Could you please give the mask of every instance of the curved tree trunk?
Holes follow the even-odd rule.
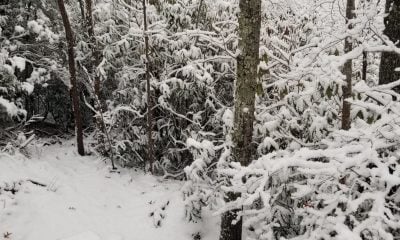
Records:
[[[255,98],[257,83],[257,70],[259,62],[260,31],[261,23],[261,0],[240,0],[239,5],[240,9],[239,20],[239,43],[238,47],[241,52],[237,57],[237,78],[235,86],[235,107],[233,137],[233,145],[232,155],[233,161],[240,162],[243,166],[247,166],[251,161],[253,154],[253,146],[252,142],[255,105]],[[224,213],[222,217],[220,240],[240,240],[242,236],[242,220],[240,219],[234,224],[231,222],[237,220],[237,214],[238,210]],[[229,193],[226,200],[231,201],[238,197],[237,193]]]
[[[85,154],[83,140],[83,131],[81,113],[80,109],[79,96],[77,85],[76,73],[74,51],[74,38],[71,26],[69,21],[67,12],[65,8],[64,1],[62,0],[58,0],[58,4],[61,16],[62,16],[63,23],[65,30],[68,48],[68,57],[70,77],[71,87],[71,92],[73,104],[73,108],[75,124],[75,128],[76,132],[78,153],[83,156]]]

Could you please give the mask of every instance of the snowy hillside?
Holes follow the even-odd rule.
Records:
[[[204,223],[190,224],[185,221],[183,209],[183,202],[180,190],[182,183],[170,181],[163,182],[154,177],[130,170],[125,170],[121,173],[109,173],[107,165],[95,157],[82,157],[77,154],[70,141],[61,146],[57,145],[41,148],[35,148],[32,159],[11,157],[4,154],[0,155],[0,239],[27,240],[120,240],[128,239],[143,240],[158,239],[156,240],[170,239],[181,240],[196,239],[198,231],[203,239],[216,239],[218,235],[217,222],[217,217],[206,216]]]

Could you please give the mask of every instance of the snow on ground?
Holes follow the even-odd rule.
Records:
[[[121,173],[110,173],[106,164],[95,157],[82,157],[77,154],[71,142],[66,142],[62,145],[54,145],[46,147],[35,147],[31,159],[12,157],[0,153],[0,210],[0,239],[17,240],[162,240],[188,240],[193,239],[193,234],[200,232],[202,240],[218,239],[218,222],[217,217],[205,216],[203,223],[194,224],[185,222],[183,203],[180,191],[182,183],[174,181],[161,182],[155,177],[137,172],[125,170]],[[10,189],[18,190],[14,194]],[[47,185],[41,187],[38,183]]]

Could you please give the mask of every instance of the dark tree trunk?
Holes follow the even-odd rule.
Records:
[[[253,156],[253,128],[255,105],[255,97],[257,85],[257,69],[259,62],[260,31],[261,23],[261,0],[240,0],[239,5],[240,9],[239,18],[239,45],[238,47],[241,51],[237,58],[237,78],[235,86],[235,109],[234,120],[232,157],[233,161],[240,162],[242,166],[247,166],[250,162]],[[222,217],[220,240],[240,240],[242,236],[242,222],[241,218],[235,225],[231,222],[237,219],[237,214],[238,210],[225,213]],[[229,193],[227,197],[227,201],[231,201],[238,197],[238,193]]]
[[[154,152],[153,142],[152,135],[152,126],[153,121],[152,116],[152,111],[153,106],[151,96],[150,73],[150,68],[149,70],[150,65],[149,48],[149,40],[147,30],[148,30],[147,23],[147,19],[146,0],[142,0],[143,10],[144,20],[143,18],[144,24],[144,35],[146,63],[145,66],[146,70],[145,71],[146,82],[147,100],[147,134],[148,136],[147,163],[149,167],[151,173],[153,172]]]
[[[386,13],[388,13],[384,20],[385,27],[384,34],[389,37],[390,40],[395,43],[397,47],[400,47],[400,33],[399,29],[400,23],[400,0],[386,0]],[[379,80],[379,84],[387,84],[395,81],[400,79],[400,72],[394,70],[400,67],[400,55],[392,52],[383,52],[382,54],[380,67]],[[400,89],[398,86],[395,90],[400,93]]]
[[[352,97],[352,60],[347,60],[345,64],[343,69],[343,73],[346,77],[346,84],[343,88],[343,97],[342,120],[342,129],[346,130],[350,129],[351,123],[351,104],[345,100]],[[350,20],[355,18],[355,14],[354,12],[355,8],[355,4],[354,0],[347,0],[346,13],[346,20],[347,24]],[[344,52],[347,53],[353,50],[353,46],[351,37],[347,37],[345,41]],[[352,30],[352,26],[350,23],[348,28]]]
[[[84,8],[85,8],[83,1],[84,0],[78,0],[79,2],[80,9],[82,18],[85,22],[85,12]]]
[[[363,54],[363,58],[362,73],[362,80],[366,81],[367,80],[367,76],[368,60],[368,52],[364,51]]]
[[[227,212],[222,215],[221,228],[220,236],[220,240],[241,240],[242,238],[242,219],[237,220],[238,213],[239,209]],[[239,197],[240,195],[233,193],[229,193],[227,196],[226,201],[231,201]]]
[[[78,153],[83,156],[85,154],[83,140],[83,131],[81,113],[80,109],[79,96],[77,85],[76,73],[74,51],[74,45],[75,43],[73,34],[66,9],[63,0],[58,0],[58,4],[61,16],[62,16],[63,23],[65,30],[68,48],[68,57],[70,77],[71,87],[71,93],[72,97],[75,125],[76,132]]]

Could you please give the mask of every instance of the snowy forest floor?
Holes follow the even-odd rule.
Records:
[[[43,147],[31,147],[32,157],[28,159],[21,157],[11,157],[4,154],[0,156],[0,239],[15,240],[143,240],[181,240],[200,239],[205,240],[217,239],[219,228],[218,217],[209,215],[205,216],[202,223],[187,223],[184,216],[184,207],[180,189],[183,183],[175,181],[163,181],[155,177],[131,170],[123,170],[119,173],[109,173],[109,166],[100,159],[93,156],[82,157],[78,155],[71,141],[67,141],[60,144]]]

